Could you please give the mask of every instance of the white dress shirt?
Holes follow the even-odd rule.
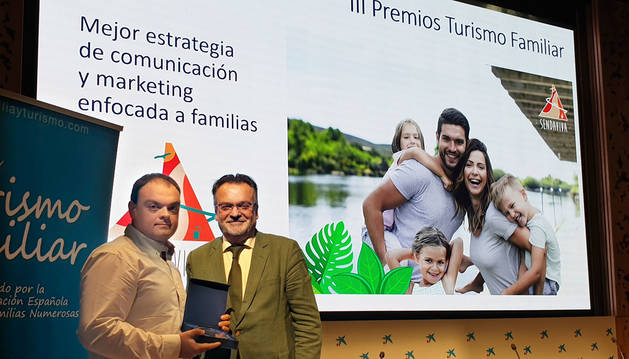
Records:
[[[169,250],[166,245],[148,238],[130,224],[125,231],[125,235],[98,247],[89,256],[81,272],[80,322],[78,332],[79,340],[88,351],[90,358],[149,358],[153,359],[166,358],[177,358],[180,351],[180,333],[185,307],[186,295],[179,272],[170,259],[162,260],[161,253]]]

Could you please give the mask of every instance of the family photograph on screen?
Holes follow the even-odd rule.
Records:
[[[316,293],[324,309],[343,310],[339,302],[380,310],[517,309],[553,309],[589,306],[584,216],[580,192],[581,174],[573,58],[548,56],[537,53],[523,55],[519,49],[464,36],[450,36],[449,24],[465,18],[479,27],[501,29],[504,34],[526,31],[564,43],[573,51],[571,31],[517,18],[459,4],[424,3],[420,12],[442,26],[440,30],[393,21],[368,3],[365,11],[351,11],[347,17],[330,16],[318,7],[291,22],[287,45],[289,208],[290,236],[302,243]],[[332,30],[311,31],[325,17]],[[410,2],[396,2],[400,11],[414,9]],[[368,294],[393,294],[385,300]],[[343,38],[332,36],[341,27]],[[530,301],[516,295],[535,296]]]

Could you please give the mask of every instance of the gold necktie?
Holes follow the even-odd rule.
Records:
[[[232,245],[226,249],[234,254],[233,255],[231,267],[228,280],[229,287],[228,303],[227,307],[228,311],[235,312],[238,314],[242,303],[242,277],[241,268],[238,261],[239,259],[239,255],[246,246],[241,244],[239,245]]]

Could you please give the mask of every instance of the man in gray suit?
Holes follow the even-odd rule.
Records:
[[[223,235],[191,252],[187,264],[187,277],[230,284],[228,308],[231,312],[231,323],[232,333],[239,341],[238,355],[240,359],[261,358],[291,358],[308,359],[320,357],[321,343],[321,322],[304,257],[299,246],[293,239],[258,232],[255,225],[258,218],[257,185],[250,177],[242,174],[228,175],[219,178],[212,188],[217,221]]]

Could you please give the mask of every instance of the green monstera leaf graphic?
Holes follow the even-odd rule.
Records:
[[[371,286],[372,293],[379,294],[405,294],[410,284],[412,273],[412,267],[400,267],[390,271],[385,276],[382,264],[374,250],[363,242],[358,261],[358,275],[364,278]]]
[[[399,267],[385,274],[381,263],[374,250],[363,242],[357,265],[357,273],[346,273],[338,274],[333,276],[334,284],[333,289],[339,294],[405,294],[410,284],[413,269],[410,267]]]
[[[413,269],[412,267],[399,267],[392,270],[385,275],[382,281],[378,290],[378,293],[383,294],[405,294],[409,287]]]
[[[341,221],[337,223],[327,224],[316,233],[306,245],[305,254],[308,270],[310,274],[314,292],[317,294],[326,294],[331,293],[331,290],[337,291],[335,287],[336,285],[333,279],[335,275],[351,272],[353,257],[351,242],[351,237],[345,227],[344,223]]]
[[[380,261],[375,252],[371,247],[364,243],[362,243],[361,251],[357,262],[358,275],[362,276],[369,284],[371,289],[371,293],[378,293],[380,285],[384,276],[383,266]]]
[[[334,288],[338,294],[372,294],[374,293],[369,283],[365,279],[365,278],[355,273],[343,273],[335,275],[333,278],[335,284]]]
[[[351,237],[345,227],[344,222],[335,223],[327,224],[316,233],[306,245],[305,254],[314,294],[405,294],[410,284],[412,272],[412,267],[403,267],[397,268],[385,274],[381,263],[374,250],[363,242],[357,264],[357,272],[352,272],[353,255],[352,250]]]

